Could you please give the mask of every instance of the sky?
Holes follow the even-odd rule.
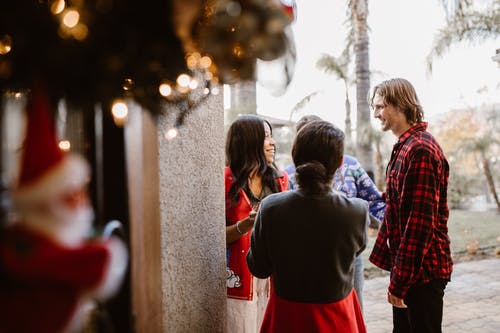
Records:
[[[500,47],[500,38],[476,45],[462,43],[452,47],[442,58],[435,59],[432,76],[427,73],[425,60],[430,50],[435,35],[440,27],[445,26],[445,14],[438,0],[369,0],[370,69],[374,72],[371,82],[372,87],[381,81],[395,77],[407,78],[415,87],[425,112],[425,119],[429,120],[434,116],[452,109],[477,106],[490,103],[500,103],[500,67],[491,59],[496,49]],[[343,83],[332,74],[327,74],[316,68],[316,62],[323,53],[339,56],[344,46],[345,30],[344,22],[346,17],[345,0],[297,0],[297,20],[292,26],[297,50],[297,60],[294,77],[285,94],[279,97],[273,97],[270,93],[258,86],[257,95],[257,113],[284,119],[290,118],[290,112],[301,99],[311,93],[318,92],[303,109],[292,117],[294,121],[304,114],[316,114],[343,127],[345,118],[345,91]],[[352,105],[351,119],[355,122],[355,87],[351,87],[349,91]]]

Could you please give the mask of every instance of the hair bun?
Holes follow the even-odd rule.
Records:
[[[308,189],[314,192],[320,192],[330,187],[325,183],[327,180],[327,171],[323,164],[314,160],[300,165],[296,169],[296,175],[297,181],[301,186],[303,188]]]

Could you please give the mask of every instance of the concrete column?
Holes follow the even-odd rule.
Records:
[[[177,137],[169,141],[164,138],[164,133],[173,126],[176,110],[172,108],[170,115],[160,116],[157,123],[159,178],[161,237],[161,266],[162,292],[163,332],[224,332],[226,315],[225,258],[225,222],[223,169],[224,165],[224,130],[223,99],[221,94],[216,96],[210,96],[206,103],[194,110],[187,118]]]

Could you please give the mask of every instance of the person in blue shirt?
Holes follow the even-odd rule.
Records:
[[[377,188],[373,181],[354,156],[344,154],[343,164],[335,173],[332,185],[333,189],[342,192],[349,198],[356,197],[369,202],[370,222],[370,229],[377,229],[383,219],[386,205],[381,193]],[[364,267],[362,257],[358,256],[355,261],[354,285],[361,307],[363,307],[363,299],[362,295],[364,282]],[[322,120],[319,116],[313,115],[305,115],[296,124],[296,133],[309,122]],[[289,188],[293,189],[297,187],[295,176],[295,167],[292,163],[284,169],[289,174]]]

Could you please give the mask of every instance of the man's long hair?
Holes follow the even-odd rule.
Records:
[[[376,94],[380,95],[384,99],[384,103],[401,108],[403,111],[409,124],[413,125],[422,122],[424,117],[423,109],[420,103],[415,90],[412,84],[408,80],[400,78],[396,78],[384,81],[376,86],[374,88],[370,103],[373,107],[373,101]]]

